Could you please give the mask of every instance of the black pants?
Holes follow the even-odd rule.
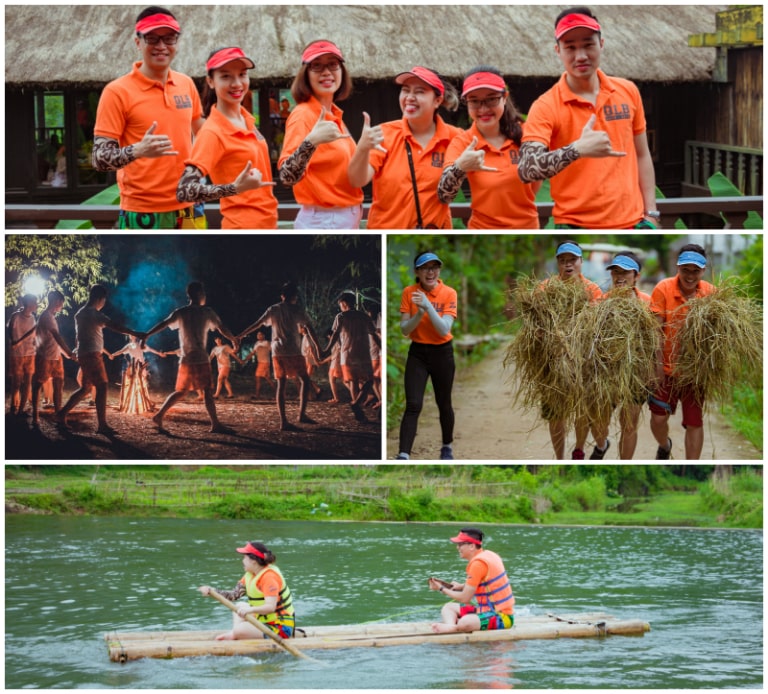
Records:
[[[452,406],[452,389],[455,371],[455,366],[452,342],[439,345],[424,344],[412,342],[410,347],[406,364],[404,381],[406,401],[406,405],[400,428],[400,452],[410,454],[416,436],[418,419],[422,409],[427,380],[431,377],[441,425],[443,444],[449,444],[453,442],[454,414]]]

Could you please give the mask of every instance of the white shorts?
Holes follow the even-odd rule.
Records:
[[[337,229],[342,230],[359,228],[362,217],[362,206],[325,208],[314,206],[302,205],[294,223],[294,229]]]

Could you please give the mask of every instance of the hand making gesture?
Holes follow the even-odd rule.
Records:
[[[596,116],[594,113],[587,122],[582,131],[581,137],[573,144],[581,157],[603,158],[606,157],[622,157],[626,156],[626,152],[619,152],[613,150],[608,134],[604,131],[594,130],[594,126],[596,121]]]
[[[484,150],[477,150],[478,138],[475,136],[470,144],[458,158],[455,163],[458,168],[465,172],[474,171],[498,172],[498,168],[488,167],[484,166],[484,160],[485,154]]]
[[[341,132],[335,122],[326,120],[326,108],[322,107],[318,120],[313,128],[310,132],[307,138],[315,147],[321,144],[329,143],[339,139],[352,137],[349,134]]]

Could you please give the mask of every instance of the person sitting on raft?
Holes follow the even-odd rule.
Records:
[[[295,626],[295,616],[291,592],[279,568],[274,564],[276,557],[262,542],[248,542],[245,546],[235,549],[238,553],[243,554],[243,566],[246,572],[232,591],[223,590],[217,591],[224,597],[233,602],[244,596],[248,597],[248,604],[238,605],[238,613],[233,616],[233,629],[216,637],[216,640],[228,640],[264,638],[264,634],[246,620],[244,615],[251,614],[267,627],[283,638],[292,638]],[[211,587],[201,585],[198,589],[204,597],[209,595]]]
[[[468,580],[463,584],[452,582],[449,588],[446,583],[433,578],[428,579],[430,589],[439,591],[454,601],[445,605],[441,612],[443,622],[432,625],[432,630],[437,633],[467,632],[506,629],[514,625],[514,595],[502,560],[496,553],[482,548],[483,532],[473,528],[466,528],[450,540],[456,545],[460,557],[468,563],[466,570]],[[477,604],[470,604],[474,599]]]

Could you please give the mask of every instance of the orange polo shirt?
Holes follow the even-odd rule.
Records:
[[[97,109],[94,135],[116,140],[121,148],[141,141],[155,120],[158,124],[153,134],[169,136],[177,155],[154,158],[139,158],[116,172],[123,210],[135,212],[169,212],[187,207],[176,200],[176,189],[192,147],[192,123],[202,117],[202,108],[197,88],[191,78],[178,72],[170,71],[165,85],[142,74],[139,70],[142,63],[137,61],[130,73],[108,84],[102,92]]]
[[[361,204],[363,200],[363,189],[351,187],[348,177],[348,167],[356,146],[352,137],[338,139],[333,142],[319,145],[311,156],[303,177],[293,187],[294,197],[299,204],[326,208],[337,207],[349,207]],[[284,143],[278,166],[282,166],[284,162],[301,144],[307,137],[319,119],[322,107],[319,101],[313,95],[308,101],[297,105],[292,111],[286,123]],[[342,133],[350,134],[342,120],[343,112],[334,104],[330,112],[326,111],[325,119],[334,122]]]
[[[420,291],[426,294],[430,302],[440,316],[449,315],[457,317],[457,292],[443,283],[441,279],[434,291],[426,293],[419,283],[410,285],[403,290],[401,300],[400,313],[412,317],[418,312],[418,308],[412,301],[411,297],[415,291]],[[429,316],[425,313],[419,323],[409,336],[413,341],[422,344],[440,345],[449,342],[454,338],[450,332],[442,337],[433,326]]]
[[[471,207],[472,213],[467,226],[471,229],[539,229],[539,220],[535,202],[535,193],[531,184],[524,184],[518,176],[519,148],[512,140],[507,139],[501,149],[497,149],[488,143],[478,129],[476,123],[453,139],[446,154],[446,165],[453,164],[466,149],[474,137],[478,138],[477,150],[485,150],[484,166],[498,168],[498,172],[472,171],[467,172],[471,193]]]
[[[449,205],[440,202],[437,196],[437,188],[444,165],[446,151],[451,140],[462,132],[460,128],[447,124],[438,116],[436,120],[436,130],[428,145],[424,148],[413,138],[407,119],[383,123],[381,127],[384,137],[383,147],[387,153],[375,149],[370,152],[369,163],[375,171],[373,179],[373,198],[367,221],[367,229],[415,229],[417,224],[417,218],[413,186],[406,148],[406,141],[411,147],[422,218],[424,228],[448,229],[452,228]]]
[[[194,166],[218,185],[233,183],[240,174],[249,160],[262,174],[262,181],[272,182],[272,173],[269,152],[265,139],[256,128],[254,117],[241,106],[241,114],[247,123],[247,130],[240,129],[218,110],[214,104],[205,123],[196,136],[191,155],[185,162]],[[223,219],[222,229],[275,229],[277,225],[277,203],[272,186],[266,186],[233,196],[221,198],[220,205]]]
[[[613,228],[617,229],[632,228],[643,218],[644,206],[640,185],[634,137],[646,131],[646,123],[642,101],[636,85],[628,80],[608,76],[599,69],[600,89],[595,106],[574,94],[568,85],[565,73],[553,87],[537,99],[530,108],[522,142],[539,142],[552,151],[570,144],[579,139],[586,123],[593,114],[597,116],[593,129],[608,132],[613,150],[627,153],[625,157],[581,158],[575,161],[550,179],[551,193],[554,203],[553,215],[555,223],[592,229]]]
[[[664,368],[665,374],[671,374],[673,369],[673,351],[677,334],[684,320],[688,309],[687,300],[681,292],[677,275],[660,281],[653,290],[651,296],[651,310],[663,320],[662,327],[664,338],[663,348]],[[694,298],[710,295],[715,291],[715,287],[711,283],[701,280],[698,285]]]

